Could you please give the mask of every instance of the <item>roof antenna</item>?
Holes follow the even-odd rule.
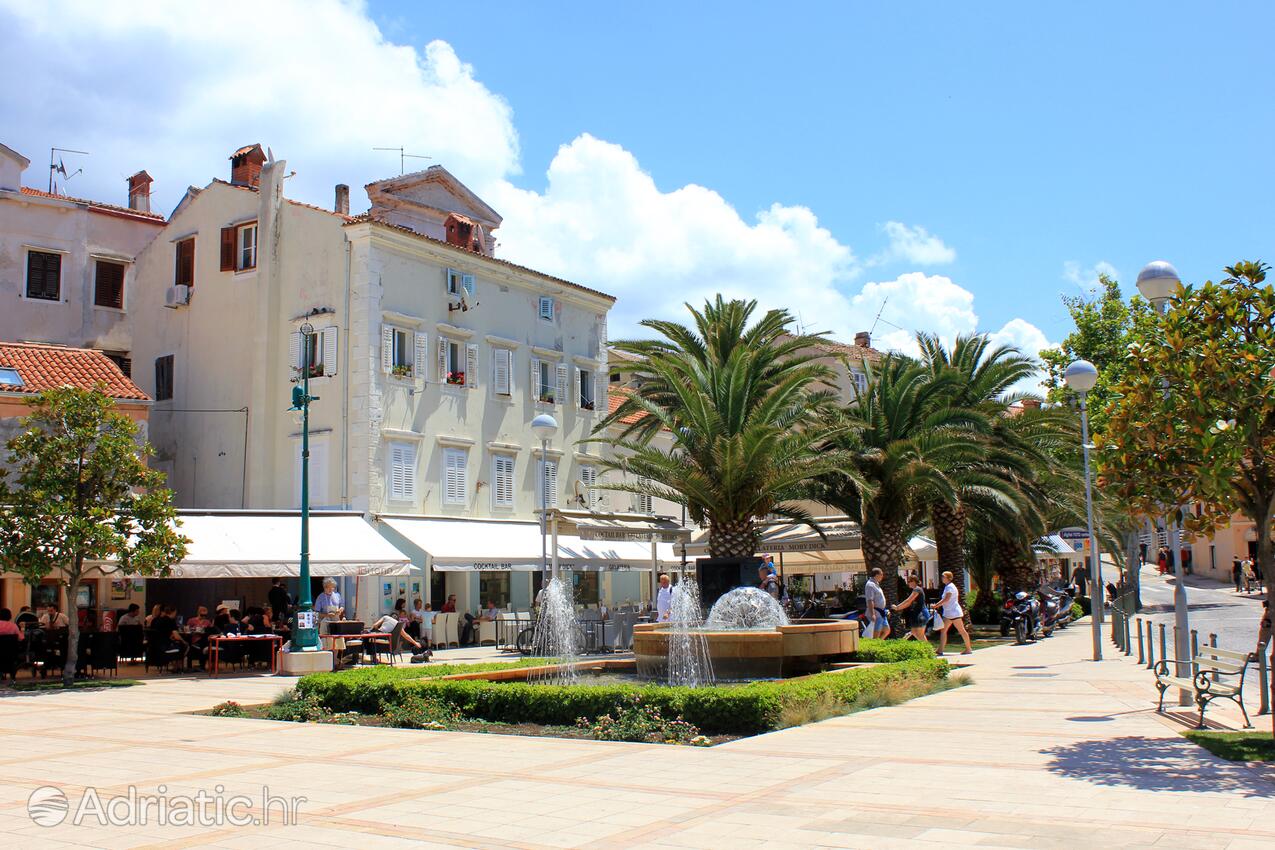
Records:
[[[84,170],[80,168],[69,174],[61,158],[56,157],[56,153],[69,153],[85,155],[90,155],[89,152],[55,147],[51,147],[50,154],[49,194],[56,194],[55,188],[56,184],[54,177],[55,173],[60,173],[65,183]]]
[[[882,315],[889,298],[888,294],[884,299],[871,327],[868,333],[874,334],[878,323],[883,323],[899,330],[907,331],[907,329],[887,320],[883,319]]]
[[[373,147],[373,151],[397,151],[400,155],[400,177],[405,173],[405,158],[429,159],[433,158],[429,156],[410,154],[406,154],[403,146],[398,147]]]

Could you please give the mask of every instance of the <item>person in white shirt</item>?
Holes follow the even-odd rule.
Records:
[[[938,655],[944,655],[948,629],[954,627],[964,640],[965,648],[961,654],[972,654],[972,649],[969,635],[963,620],[963,612],[959,599],[959,591],[953,580],[953,573],[945,570],[942,574],[943,590],[938,604],[939,614],[943,622],[939,635]]]
[[[657,591],[656,603],[657,621],[662,622],[666,622],[670,619],[672,602],[672,590],[670,580],[668,574],[660,574],[659,579],[659,587]]]
[[[39,617],[39,625],[45,629],[59,629],[68,628],[69,624],[68,617],[64,614],[60,613],[58,606],[54,604],[49,604],[44,614]]]
[[[323,583],[324,591],[314,600],[313,609],[319,616],[319,628],[321,634],[327,634],[330,622],[341,618],[344,613],[344,602],[342,596],[336,589],[336,581],[332,578],[326,578]]]
[[[886,599],[879,584],[884,572],[879,568],[873,568],[870,572],[868,581],[865,587],[865,611],[864,618],[866,625],[863,636],[867,638],[876,638],[883,639],[889,636],[890,630]]]

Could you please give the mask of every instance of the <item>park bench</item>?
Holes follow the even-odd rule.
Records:
[[[1203,728],[1206,707],[1214,699],[1230,699],[1240,707],[1247,728],[1253,728],[1243,703],[1243,690],[1245,675],[1250,659],[1248,654],[1208,646],[1200,648],[1190,662],[1190,668],[1196,671],[1193,678],[1175,676],[1176,663],[1175,659],[1161,659],[1155,666],[1156,686],[1160,693],[1158,711],[1163,712],[1164,693],[1172,687],[1191,691],[1194,695],[1194,700],[1199,709],[1199,720],[1197,728]]]

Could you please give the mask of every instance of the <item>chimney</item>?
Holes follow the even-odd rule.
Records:
[[[855,345],[864,348],[871,348],[871,337],[869,331],[861,331],[856,333],[855,338]]]
[[[143,169],[128,178],[128,209],[146,213],[150,213],[150,203],[151,185],[154,179]]]
[[[337,184],[335,187],[335,198],[334,211],[342,215],[349,215],[349,196],[350,190],[348,184]]]
[[[230,158],[231,164],[231,173],[230,182],[235,185],[258,188],[262,166],[266,160],[266,156],[259,143],[239,148]]]
[[[1039,399],[1025,398],[1020,400],[1020,404],[1023,410],[1039,410],[1041,407],[1041,402]]]

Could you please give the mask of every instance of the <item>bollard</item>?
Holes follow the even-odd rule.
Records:
[[[1127,612],[1123,619],[1123,630],[1124,654],[1129,657],[1132,653],[1131,627],[1130,620]]]
[[[1259,715],[1264,715],[1269,714],[1271,710],[1270,701],[1270,693],[1268,673],[1268,658],[1265,652],[1260,649],[1257,653],[1258,657],[1259,681],[1261,695],[1260,700]]]
[[[1154,623],[1148,619],[1146,624],[1147,634],[1147,669],[1154,669],[1155,664],[1154,649]]]
[[[1166,624],[1160,622],[1159,627],[1159,641],[1161,657],[1160,657],[1162,662],[1167,662],[1169,657],[1167,653]]]
[[[1146,664],[1146,659],[1144,647],[1144,637],[1141,617],[1134,620],[1137,633],[1138,657],[1138,662],[1140,666]]]
[[[1192,662],[1191,665],[1191,674],[1193,678],[1199,675],[1199,665],[1196,659],[1198,655],[1198,633],[1196,629],[1190,629],[1190,649]]]
[[[1209,646],[1215,650],[1217,647],[1217,633],[1210,633],[1209,638]],[[1217,681],[1218,674],[1215,670],[1211,675],[1212,681]]]

